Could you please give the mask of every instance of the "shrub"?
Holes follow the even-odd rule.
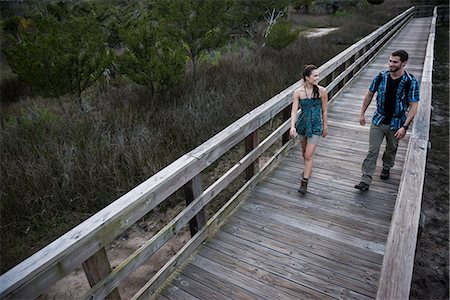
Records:
[[[301,29],[297,29],[291,32],[291,23],[285,22],[277,22],[273,27],[270,32],[267,38],[267,44],[274,49],[279,50],[285,48],[295,40],[296,40]]]

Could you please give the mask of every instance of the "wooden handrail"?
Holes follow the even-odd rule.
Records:
[[[77,267],[111,243],[116,237],[213,163],[221,156],[277,115],[290,105],[293,91],[304,82],[300,80],[255,109],[245,115],[206,142],[184,155],[136,187],[96,214],[4,274],[0,278],[0,298],[34,298],[41,294],[50,286],[70,273]],[[281,136],[289,129],[289,120],[287,120],[268,137],[247,154],[241,161],[203,192],[163,229],[105,278],[96,284],[85,297],[101,298],[117,287],[124,278],[160,247],[210,201],[216,194],[241,173]],[[384,36],[391,35],[412,16],[414,8],[410,8],[318,68],[322,76],[327,76],[349,61],[357,61],[356,56],[361,55],[374,48],[380,47]],[[210,219],[204,228],[193,237],[186,248],[192,250],[194,245],[200,242],[196,238],[205,239],[208,226],[213,223]],[[347,70],[356,70],[376,53],[372,51],[357,63],[351,63]],[[331,83],[335,86],[348,75],[338,76]],[[283,148],[284,152],[293,143],[288,143]],[[252,179],[262,174],[265,170],[260,170]],[[184,257],[188,253],[181,253],[178,257]],[[161,279],[155,278],[154,283]]]
[[[432,76],[437,9],[435,7],[429,35],[423,72],[421,80],[419,109],[415,118],[411,137],[408,146],[398,194],[392,218],[382,265],[382,269],[376,299],[382,300],[387,299],[409,299],[415,252],[419,227],[419,222],[425,173],[427,151],[429,136],[432,90]]]

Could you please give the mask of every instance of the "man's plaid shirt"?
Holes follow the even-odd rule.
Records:
[[[408,108],[409,102],[419,102],[419,93],[420,85],[418,80],[412,75],[406,72],[405,72],[398,86],[395,104],[395,112],[390,125],[390,129],[394,131],[398,130],[404,123],[407,117],[406,113]],[[374,113],[372,123],[377,126],[380,125],[385,117],[385,101],[387,80],[389,75],[389,71],[383,71],[381,74],[381,80],[377,91],[375,91],[377,79],[379,74],[376,75],[369,88],[371,93],[377,92],[377,109]],[[404,86],[409,79],[411,82],[408,95],[405,95]]]

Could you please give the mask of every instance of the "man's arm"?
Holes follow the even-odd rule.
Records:
[[[364,115],[373,98],[374,92],[368,91],[365,97],[362,105],[361,110],[359,117],[359,121],[362,126],[364,126],[366,122],[365,120],[365,116]]]
[[[406,120],[404,124],[404,126],[409,126],[412,120],[416,114],[418,109],[418,102],[410,102]],[[398,139],[402,139],[406,134],[406,130],[404,127],[400,127],[397,131],[394,136]]]

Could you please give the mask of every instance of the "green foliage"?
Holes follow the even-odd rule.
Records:
[[[93,14],[73,15],[58,11],[57,16],[51,15],[37,15],[30,19],[28,26],[18,26],[17,36],[9,34],[9,45],[2,50],[5,54],[12,71],[18,75],[20,79],[32,86],[35,91],[46,97],[57,97],[69,93],[77,96],[81,106],[81,93],[99,79],[104,69],[109,66],[112,60],[112,55],[107,48],[105,37],[98,22]]]
[[[148,22],[127,31],[121,33],[121,39],[125,40],[126,49],[125,53],[118,57],[119,67],[121,73],[125,75],[138,84],[150,86],[153,93],[158,92],[168,87],[172,87],[178,83],[185,72],[185,67],[186,57],[181,44],[172,38],[160,28],[153,26]]]
[[[155,16],[158,16],[159,22],[169,29],[171,34],[176,37],[184,43],[186,51],[192,62],[193,68],[193,77],[196,78],[196,72],[197,62],[200,54],[206,51],[216,49],[225,44],[228,39],[230,28],[230,17],[231,1],[225,0],[194,0],[190,1],[168,0],[157,0]]]
[[[232,13],[233,29],[236,30],[249,28],[255,26],[257,22],[264,20],[264,15],[274,9],[281,11],[286,10],[292,1],[290,0],[236,0],[232,8]]]
[[[324,13],[333,14],[339,10],[341,10],[341,11],[350,9],[355,8],[361,5],[365,1],[359,0],[342,0],[338,1],[334,0],[315,0],[311,11],[313,11],[316,13]]]
[[[295,10],[300,11],[304,11],[305,13],[309,13],[309,10],[312,5],[313,5],[314,1],[315,0],[294,0],[293,2],[293,6]]]
[[[46,132],[50,130],[53,125],[61,118],[52,112],[45,108],[32,107],[27,109],[21,109],[19,116],[10,116],[6,118],[5,123],[5,129],[12,130],[17,130],[19,127],[22,130],[27,131],[32,141],[38,141],[43,138]]]
[[[297,29],[291,32],[291,23],[285,22],[279,22],[274,25],[269,34],[267,38],[267,45],[274,49],[279,50],[284,48],[297,39],[300,29]]]

